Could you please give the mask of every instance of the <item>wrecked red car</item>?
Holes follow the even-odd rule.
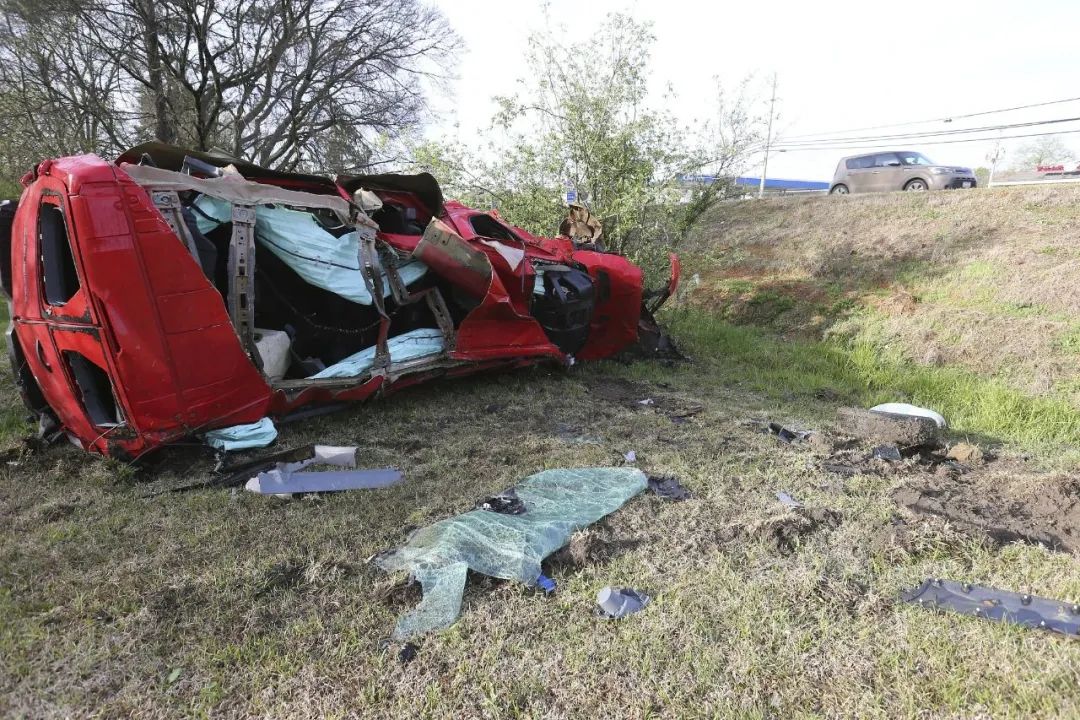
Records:
[[[129,150],[112,164],[92,154],[46,161],[26,175],[20,200],[0,206],[2,278],[12,309],[8,343],[17,383],[28,408],[87,450],[130,460],[170,442],[214,429],[365,399],[442,376],[457,376],[492,368],[610,357],[637,341],[643,306],[642,270],[622,256],[577,247],[568,237],[538,238],[490,213],[445,200],[432,175],[373,175],[330,178],[274,171],[227,158],[151,143]],[[678,282],[678,262],[673,256],[672,280],[656,299],[661,303]]]

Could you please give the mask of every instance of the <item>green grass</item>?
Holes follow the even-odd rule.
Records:
[[[729,325],[699,310],[673,316],[674,325],[695,356],[708,358],[728,382],[777,397],[794,395],[811,396],[825,391],[836,392],[850,402],[866,406],[888,401],[902,401],[930,407],[944,414],[952,427],[959,432],[977,434],[1016,446],[1038,447],[1050,452],[1065,446],[1080,446],[1080,413],[1066,397],[1031,397],[997,380],[985,378],[962,368],[925,366],[907,362],[886,348],[867,342],[838,342],[783,339],[758,328]]]
[[[1080,324],[1072,326],[1058,337],[1058,345],[1063,352],[1070,354],[1080,354]]]
[[[674,324],[694,364],[586,363],[567,371],[540,369],[432,384],[339,414],[281,428],[280,445],[357,444],[363,465],[403,467],[407,482],[393,488],[287,501],[219,490],[160,495],[161,490],[208,475],[212,459],[192,449],[171,451],[157,467],[136,473],[63,444],[0,469],[0,715],[14,717],[385,717],[389,718],[704,717],[1073,717],[1080,704],[1080,645],[1016,628],[927,612],[895,603],[896,593],[930,575],[969,579],[1059,597],[1080,597],[1080,561],[1030,544],[996,548],[940,523],[912,523],[910,544],[890,539],[902,512],[889,496],[904,477],[866,475],[842,481],[819,470],[816,450],[779,444],[748,418],[815,424],[842,402],[895,398],[890,383],[924,393],[919,377],[866,365],[866,358],[838,347],[784,340],[686,314]],[[451,629],[422,639],[417,659],[404,667],[382,643],[416,597],[392,593],[404,578],[384,575],[364,559],[404,541],[410,529],[470,509],[478,500],[544,468],[615,464],[632,448],[647,471],[678,476],[696,499],[672,504],[644,494],[574,539],[590,549],[580,561],[564,554],[544,564],[560,591],[548,600],[518,585],[475,578],[467,589],[460,619]],[[792,518],[774,499],[779,489],[843,515],[841,526],[801,535],[792,554],[781,554],[765,528]],[[643,613],[617,622],[602,622],[591,615],[596,592],[608,584],[637,586],[655,599]],[[701,408],[689,422],[673,423],[665,409]],[[598,442],[582,445],[559,434],[564,425]],[[8,385],[0,387],[0,407],[13,408],[18,400]],[[930,382],[929,400],[943,389]],[[821,399],[822,390],[847,396]]]

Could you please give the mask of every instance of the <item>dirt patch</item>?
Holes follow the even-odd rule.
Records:
[[[635,382],[619,378],[604,378],[591,383],[588,388],[588,393],[605,404],[635,408],[644,406],[638,404],[642,401],[650,398],[655,399],[656,388],[651,384]]]
[[[605,523],[601,523],[574,534],[564,548],[552,554],[545,563],[554,571],[567,572],[591,566],[603,565],[626,553],[635,550],[646,541],[639,537],[627,537]]]
[[[886,314],[892,316],[909,316],[915,314],[917,307],[917,300],[911,293],[904,290],[899,290],[887,298],[881,299],[872,304],[876,305],[877,309]]]
[[[797,508],[793,512],[767,519],[749,528],[749,534],[760,538],[774,547],[781,555],[789,556],[798,551],[803,538],[821,530],[829,530],[837,528],[842,523],[843,517],[840,512],[827,508]]]
[[[893,492],[894,501],[916,515],[942,517],[963,531],[982,533],[999,543],[1019,541],[1042,544],[1053,549],[1076,553],[1080,550],[1080,477],[1073,475],[1033,476],[1029,474],[1010,472],[1010,468],[1000,464],[991,471],[977,471],[959,475],[943,474],[921,475],[912,479]]]
[[[589,393],[605,404],[623,407],[637,411],[653,411],[666,415],[676,424],[687,423],[703,411],[705,407],[701,402],[665,392],[663,383],[658,386],[645,383],[639,383],[617,378],[601,380],[589,385]],[[576,428],[568,428],[572,433]],[[560,436],[565,434],[560,429]]]

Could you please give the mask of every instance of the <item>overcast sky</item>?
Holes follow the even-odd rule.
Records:
[[[1080,1],[1050,0],[957,2],[913,0],[897,3],[839,0],[828,2],[777,0],[761,3],[615,0],[551,0],[549,14],[579,30],[581,41],[613,10],[652,22],[657,39],[653,51],[653,83],[658,90],[670,82],[678,95],[677,113],[689,119],[704,116],[715,75],[731,86],[749,73],[779,77],[779,129],[786,137],[928,119],[1080,96],[1080,56],[1075,47],[1075,33],[1080,24]],[[513,93],[516,79],[528,74],[523,49],[528,34],[545,26],[540,4],[501,0],[436,0],[463,41],[457,79],[437,105],[445,121],[431,132],[437,134],[457,124],[464,138],[474,138],[488,127],[494,109],[492,95]],[[817,180],[830,179],[839,157],[863,150],[829,150],[772,155],[768,176]],[[893,141],[889,146],[921,150],[937,162],[973,166],[985,165],[989,143],[937,145]],[[1080,102],[966,120],[976,126],[1080,116]],[[956,128],[958,122],[870,132],[877,134]],[[1080,122],[1041,129],[1004,131],[1007,135],[1053,129],[1080,129]],[[1062,136],[1072,147],[1080,146],[1080,133]],[[1006,146],[1010,150],[1023,141],[1010,141]]]

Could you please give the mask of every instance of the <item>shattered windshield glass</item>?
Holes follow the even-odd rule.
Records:
[[[376,558],[376,563],[386,571],[406,571],[422,585],[423,599],[416,608],[399,619],[393,637],[400,640],[450,626],[460,612],[467,571],[471,570],[493,577],[534,585],[541,572],[541,560],[567,543],[572,533],[611,513],[647,487],[647,476],[636,468],[613,468],[553,469],[532,475],[515,486],[516,495],[526,508],[523,514],[507,514],[479,509],[438,522],[418,530],[405,545]]]

